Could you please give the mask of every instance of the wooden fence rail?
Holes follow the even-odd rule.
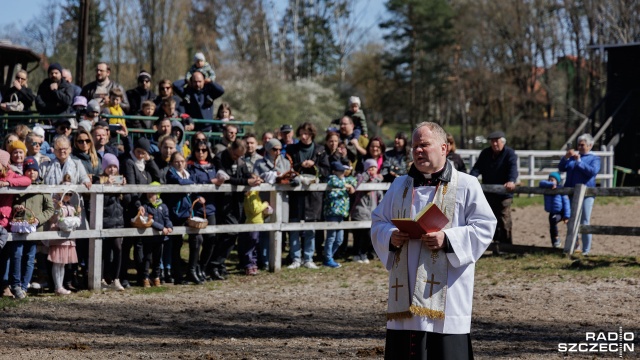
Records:
[[[90,194],[90,217],[87,229],[70,232],[50,231],[27,234],[9,234],[9,241],[24,240],[30,241],[64,239],[89,239],[89,289],[99,289],[101,279],[102,239],[114,237],[135,237],[159,235],[158,231],[151,229],[124,228],[120,229],[102,229],[104,194],[158,192],[159,188],[162,193],[213,193],[244,192],[250,189],[269,193],[274,212],[265,224],[247,224],[206,226],[203,230],[180,226],[175,226],[172,235],[193,234],[205,234],[233,232],[268,231],[270,235],[270,272],[281,270],[282,254],[282,232],[287,231],[314,230],[323,230],[335,228],[335,222],[310,222],[288,223],[288,194],[292,192],[313,191],[326,191],[327,184],[312,184],[308,186],[271,185],[263,184],[258,187],[224,185],[220,186],[210,185],[164,185],[160,188],[147,185],[93,185],[90,190],[82,185],[36,185],[23,188],[0,188],[0,196],[5,194],[46,193],[59,193],[70,190],[83,194]],[[556,194],[573,195],[572,209],[580,209],[583,196],[640,196],[640,188],[589,188],[579,186],[575,188],[545,189],[534,187],[517,187],[512,193],[527,194]],[[623,235],[640,235],[640,228],[596,226],[579,226],[580,211],[572,211],[565,248],[565,252],[572,253],[573,247],[578,232],[589,233]],[[341,223],[341,229],[362,229],[371,227],[371,221],[345,221]],[[362,184],[355,190],[362,191],[381,190],[385,191],[390,187],[389,183]],[[483,185],[483,191],[493,193],[506,193],[505,187],[499,185]]]

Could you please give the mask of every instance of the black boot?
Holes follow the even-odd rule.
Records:
[[[172,276],[171,269],[167,268],[168,269],[164,269],[164,279],[165,283],[172,283],[174,282],[174,278]]]
[[[202,282],[206,282],[207,281],[207,277],[205,273],[200,265],[197,265],[196,268],[196,273]]]
[[[211,273],[211,279],[214,280],[226,280],[226,276],[220,271],[220,269],[214,267]]]
[[[191,268],[188,273],[187,276],[187,280],[196,284],[197,285],[202,285],[203,283],[198,276],[195,268]]]

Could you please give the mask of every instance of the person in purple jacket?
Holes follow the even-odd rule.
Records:
[[[559,194],[551,195],[544,194],[544,210],[549,213],[549,225],[551,241],[554,248],[561,248],[561,241],[558,237],[558,229],[557,224],[561,221],[567,224],[571,215],[570,202],[568,196]],[[562,187],[562,181],[560,173],[556,172],[552,172],[549,176],[548,180],[542,180],[539,185],[542,188],[554,189]]]
[[[578,150],[568,149],[565,155],[561,160],[559,164],[559,171],[567,173],[565,187],[574,187],[579,184],[584,184],[588,187],[596,187],[595,179],[600,170],[601,161],[599,157],[591,152],[594,142],[593,136],[586,133],[579,136],[577,140],[578,144]],[[583,225],[589,225],[592,210],[595,199],[595,196],[588,196],[584,198],[580,223]],[[581,251],[583,255],[589,255],[591,247],[592,234],[582,234],[582,247]]]

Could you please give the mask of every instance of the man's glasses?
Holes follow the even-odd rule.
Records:
[[[42,144],[43,143],[37,142],[33,142],[32,141],[31,146],[36,147],[36,146],[40,147]]]
[[[65,152],[69,151],[70,148],[68,147],[64,148],[57,148],[54,150],[62,152],[64,151]]]
[[[91,140],[87,139],[78,139],[76,142],[80,144],[90,144],[91,142]]]

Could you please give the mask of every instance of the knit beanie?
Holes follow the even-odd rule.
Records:
[[[559,186],[562,182],[561,176],[559,172],[553,172],[549,174],[549,178],[554,178]]]
[[[144,150],[151,155],[150,144],[149,140],[143,137],[140,138],[138,138],[135,142],[134,149],[138,149],[137,148]]]
[[[22,141],[18,140],[13,140],[9,145],[8,150],[9,154],[11,154],[15,151],[13,150],[22,149],[26,155],[27,150],[25,145]]]
[[[119,171],[119,162],[118,158],[114,155],[110,153],[105,153],[103,157],[102,158],[102,169],[103,173],[105,172],[107,168],[111,165],[115,165],[118,169]]]
[[[61,74],[63,69],[62,66],[58,63],[54,63],[50,65],[47,71],[48,75],[52,70],[58,70]]]
[[[10,155],[7,151],[0,149],[0,163],[3,167],[7,168],[9,165],[10,159]]]
[[[45,131],[43,127],[39,126],[36,125],[32,130],[32,132],[36,135],[40,137],[44,137],[45,135]]]
[[[146,79],[150,81],[151,79],[151,75],[147,72],[145,70],[141,70],[141,71],[138,75],[137,81],[140,82]]]
[[[194,58],[194,62],[201,61],[206,61],[205,58],[204,54],[201,52],[199,52],[195,54]]]
[[[30,156],[25,158],[23,165],[23,172],[25,172],[30,169],[37,170],[35,171],[40,172],[39,166],[37,161],[34,156]]]
[[[353,104],[358,104],[359,107],[361,107],[361,101],[359,97],[355,96],[351,96],[349,99],[349,106]]]
[[[364,168],[365,171],[372,167],[378,167],[378,162],[374,159],[370,158],[370,159],[365,160],[363,164]]]
[[[264,147],[266,151],[267,152],[271,151],[271,149],[277,146],[282,147],[282,145],[280,141],[277,139],[273,138],[267,142],[264,146]]]

